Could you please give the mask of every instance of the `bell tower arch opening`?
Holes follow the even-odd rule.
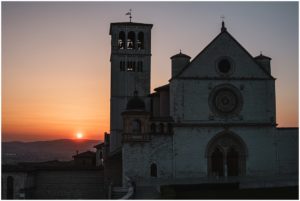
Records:
[[[225,131],[218,134],[211,139],[208,144],[206,148],[206,153],[205,153],[207,160],[208,164],[207,168],[208,176],[221,176],[219,177],[227,176],[231,177],[232,176],[242,176],[246,174],[246,161],[248,150],[247,152],[247,147],[242,138],[231,132]]]
[[[139,49],[144,49],[144,33],[143,32],[139,32],[138,34],[138,38],[137,47]]]
[[[120,31],[119,33],[118,44],[118,48],[120,49],[124,49],[125,47],[125,35],[124,31]]]
[[[135,33],[132,31],[131,30],[128,34],[127,41],[127,49],[134,49],[135,47]]]

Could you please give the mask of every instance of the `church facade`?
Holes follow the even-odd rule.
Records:
[[[278,128],[276,123],[275,80],[271,73],[271,58],[261,55],[254,57],[228,32],[223,21],[220,33],[192,60],[190,56],[180,53],[171,57],[171,77],[168,84],[157,88],[150,94],[151,50],[151,32],[152,24],[126,22],[122,23],[112,23],[110,29],[112,49],[111,56],[111,120],[110,153],[122,152],[122,178],[128,177],[138,185],[149,185],[161,183],[200,182],[206,182],[211,179],[215,181],[224,178],[233,178],[237,181],[247,178],[256,178],[263,181],[270,180],[275,186],[276,178],[283,178],[285,184],[298,182],[298,128]]]

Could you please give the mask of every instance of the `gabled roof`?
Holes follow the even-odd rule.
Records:
[[[104,142],[100,143],[94,146],[94,148],[99,149],[103,146],[104,146]]]
[[[152,97],[159,96],[159,93],[158,92],[154,92],[150,94],[149,93],[148,97]]]
[[[220,33],[204,48],[192,61],[174,76],[170,79],[170,81],[179,77],[193,62],[209,48],[214,42],[224,34],[227,34],[242,50],[256,63],[258,67],[259,68],[271,79],[276,79],[273,76],[257,63],[257,62],[249,52],[233,37],[226,29],[222,29],[221,33]]]
[[[154,91],[168,90],[169,88],[169,84],[165,84],[167,85],[163,85],[154,89]]]
[[[148,95],[150,97],[159,96],[159,91],[165,90],[166,91],[170,90],[169,89],[170,84],[165,84],[167,85],[163,85],[158,87],[153,90],[156,91]]]

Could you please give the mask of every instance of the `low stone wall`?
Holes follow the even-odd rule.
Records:
[[[61,171],[57,170],[51,171],[38,171],[36,175],[36,189],[34,194],[34,198],[43,199],[103,199],[105,198],[103,178],[103,170],[79,170]]]
[[[19,199],[20,197],[20,193],[21,189],[25,189],[23,188],[25,187],[27,182],[26,182],[28,178],[28,174],[24,172],[2,172],[2,181],[1,194],[2,199],[8,199],[7,194],[8,189],[7,188],[7,181],[8,177],[12,177],[13,179],[13,199]]]
[[[276,139],[276,143],[275,145],[277,149],[276,151],[278,174],[281,175],[289,174],[298,175],[298,160],[299,156],[298,152],[299,144],[299,129],[297,128],[277,128]]]

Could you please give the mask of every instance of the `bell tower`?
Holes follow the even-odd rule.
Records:
[[[126,105],[129,99],[134,96],[134,91],[138,91],[139,97],[144,100],[150,93],[151,58],[151,34],[152,24],[148,24],[129,22],[110,23],[111,47],[111,54],[110,58],[111,66],[111,83],[110,116],[110,153],[121,147],[122,142],[123,122],[121,113],[126,110]]]

